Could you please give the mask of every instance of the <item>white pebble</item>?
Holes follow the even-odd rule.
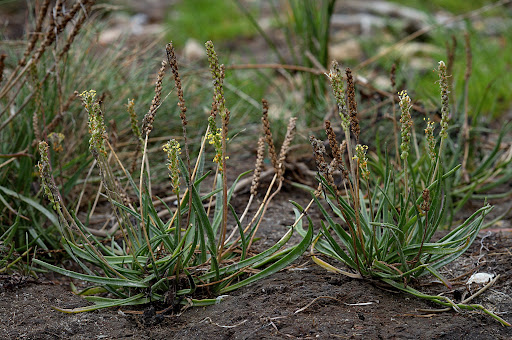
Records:
[[[474,273],[468,280],[466,284],[466,285],[477,284],[486,284],[492,280],[495,276],[494,274],[484,273]]]

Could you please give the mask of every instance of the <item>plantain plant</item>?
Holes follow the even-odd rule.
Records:
[[[250,250],[254,236],[271,197],[269,188],[260,207],[245,228],[229,202],[241,175],[229,187],[227,183],[226,172],[228,164],[227,148],[229,116],[223,93],[224,66],[219,64],[212,42],[206,45],[213,79],[214,94],[211,113],[196,163],[192,166],[188,149],[186,107],[178,66],[172,43],[167,45],[167,60],[163,61],[157,76],[154,98],[140,130],[135,123],[133,127],[142,157],[139,184],[135,183],[131,175],[121,163],[107,139],[103,113],[93,91],[84,91],[80,96],[89,115],[90,149],[97,163],[105,192],[117,221],[104,238],[100,231],[88,227],[63,205],[60,193],[53,178],[48,153],[49,146],[45,141],[39,143],[40,155],[39,170],[46,195],[59,216],[63,247],[84,272],[68,270],[36,259],[34,263],[61,274],[88,282],[94,285],[78,293],[95,304],[84,307],[71,309],[56,308],[62,312],[75,313],[115,306],[161,302],[164,306],[163,312],[174,310],[180,305],[199,306],[218,303],[226,293],[268,276],[287,266],[307,249],[313,237],[312,225],[300,243],[283,249],[294,231],[294,226],[273,246],[259,253]],[[162,147],[167,156],[170,181],[173,194],[170,201],[176,201],[176,208],[169,207],[164,199],[153,201],[150,186],[150,176],[147,158],[148,135],[152,131],[156,113],[161,104],[162,82],[167,68],[171,69],[177,94],[183,133],[183,147],[174,137]],[[206,140],[215,147],[215,156],[213,160],[216,170],[211,191],[202,195],[201,186],[212,171],[205,171],[205,150]],[[277,158],[273,183],[281,184],[284,158],[287,150],[281,149],[282,157]],[[138,201],[133,203],[118,174],[122,174]],[[228,213],[233,216],[235,231],[228,237]],[[295,127],[293,119],[288,132],[288,149]],[[255,176],[250,193],[255,193],[258,180]],[[128,110],[133,119],[133,103],[129,101]],[[110,159],[118,160],[116,170]],[[157,202],[166,209],[157,211]],[[257,163],[262,164],[260,151]],[[219,128],[216,123],[218,117],[221,121]]]
[[[346,73],[347,89],[343,85],[341,72],[336,63],[328,74],[338,106],[345,139],[340,146],[330,122],[326,120],[326,131],[332,153],[332,161],[328,162],[324,143],[312,136],[310,140],[314,153],[318,170],[319,187],[313,198],[322,214],[321,230],[314,240],[311,251],[313,260],[328,270],[358,279],[378,279],[394,287],[412,294],[455,309],[482,310],[505,325],[511,325],[480,305],[468,304],[471,298],[457,304],[444,296],[434,296],[421,293],[409,285],[411,281],[427,274],[433,274],[449,287],[450,283],[438,270],[458,258],[473,242],[482,226],[485,217],[493,208],[486,204],[440,239],[434,237],[447,210],[446,199],[448,184],[461,166],[445,169],[444,149],[448,126],[448,98],[446,66],[440,61],[438,70],[440,78],[442,110],[439,147],[434,137],[434,123],[428,120],[425,131],[426,135],[424,145],[414,145],[415,141],[412,137],[411,100],[406,91],[399,93],[401,111],[400,164],[394,165],[388,157],[372,159],[367,153],[368,146],[359,144],[360,131],[354,92],[354,82],[349,68]],[[318,257],[316,251],[336,260],[350,269],[339,268]],[[411,147],[423,152],[412,152]],[[296,214],[301,210],[297,205]]]

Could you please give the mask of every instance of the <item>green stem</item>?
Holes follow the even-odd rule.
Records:
[[[358,236],[362,249],[364,258],[366,263],[368,263],[368,261],[365,249],[364,237],[362,231],[360,217],[360,187],[359,172],[359,168],[358,166],[355,170],[356,174],[355,183],[355,192],[356,194],[354,198],[355,212],[357,231]]]
[[[436,165],[433,174],[432,172],[431,184],[432,184],[436,177],[437,172],[439,169],[440,164],[440,160],[442,156],[443,149],[444,143],[444,139],[442,136],[441,139],[439,149],[439,153],[436,161]]]
[[[405,197],[405,201],[407,205],[408,200],[409,190],[408,183],[407,162],[407,158],[405,158],[404,161],[404,179]]]
[[[374,219],[375,218],[373,209],[371,192],[369,183],[369,179],[367,177],[366,182],[368,193],[369,204],[370,216],[370,221],[373,221]],[[376,255],[377,259],[378,258],[379,250],[376,241],[376,226],[374,223],[373,228],[373,245]]]
[[[227,223],[228,203],[227,199],[228,193],[227,187],[226,164],[226,153],[227,145],[226,147],[227,133],[227,114],[222,115],[222,180],[223,190],[222,225],[221,236],[219,241],[218,252],[218,263],[220,267],[222,259],[222,250],[224,247],[225,240],[227,229]]]
[[[175,192],[177,199],[178,204],[177,211],[177,224],[175,232],[176,243],[179,248],[181,248],[180,244],[181,242],[181,207],[179,203],[180,202],[179,189],[178,187]],[[177,260],[175,273],[176,275],[176,290],[178,290],[179,286],[179,276],[181,268],[181,255],[179,255]],[[177,249],[178,253],[182,250],[181,249]]]
[[[150,253],[154,262],[156,261],[149,239],[149,235],[145,224],[144,211],[143,199],[142,199],[145,188],[143,188],[144,168],[144,163],[146,159],[147,146],[148,140],[148,134],[146,134],[144,147],[143,158],[141,168],[140,180],[139,185],[139,201],[140,207],[141,225],[143,234]],[[139,239],[135,238],[137,241]]]
[[[423,245],[424,247],[425,238],[427,233],[428,223],[428,211],[429,210],[425,211],[425,226],[423,232],[421,244],[417,254],[413,260],[413,262],[412,267],[413,269],[420,259],[422,251]],[[421,220],[417,223],[420,225],[421,225]]]
[[[444,296],[440,296],[424,294],[417,290],[409,286],[403,286],[403,284],[394,281],[389,279],[383,279],[383,281],[387,283],[396,288],[411,294],[419,298],[426,299],[441,305],[450,307],[460,311],[461,309],[468,310],[480,310],[486,314],[490,316],[502,324],[502,325],[510,327],[512,325],[497,315],[488,310],[479,304],[473,304],[455,303],[448,298]]]

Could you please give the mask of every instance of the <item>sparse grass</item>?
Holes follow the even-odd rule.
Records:
[[[55,220],[52,214],[39,204],[38,187],[34,186],[36,155],[35,145],[39,138],[45,138],[52,132],[60,132],[64,125],[61,121],[71,122],[64,117],[70,110],[74,96],[68,79],[63,76],[73,64],[67,62],[74,57],[84,58],[71,52],[75,39],[83,38],[79,33],[86,19],[85,10],[90,14],[92,1],[85,1],[82,6],[69,6],[64,13],[56,7],[58,24],[45,14],[53,9],[47,1],[37,9],[33,35],[27,37],[27,43],[22,50],[8,48],[1,72],[3,77],[0,87],[0,109],[2,120],[0,127],[0,139],[7,142],[1,143],[2,163],[0,169],[2,209],[0,227],[0,233],[7,235],[13,231],[16,235],[9,246],[24,250],[31,248],[34,252],[36,244],[40,249],[48,250],[58,246],[54,227],[46,224],[48,218]],[[78,152],[65,160],[60,159],[63,165],[59,170],[77,170],[77,159],[86,164]],[[60,183],[67,192],[74,183],[73,176],[67,177],[63,175]],[[56,152],[52,157],[59,157]]]

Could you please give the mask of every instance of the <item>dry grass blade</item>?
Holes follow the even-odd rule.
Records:
[[[317,301],[320,299],[330,299],[338,302],[342,302],[340,300],[330,296],[318,296],[305,306],[295,311],[294,314],[297,314],[304,311]]]

